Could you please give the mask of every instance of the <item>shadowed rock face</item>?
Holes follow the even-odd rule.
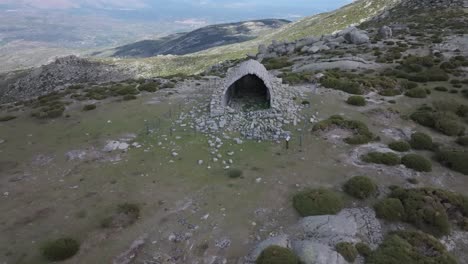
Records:
[[[196,52],[219,46],[243,42],[256,38],[262,32],[266,30],[278,28],[290,22],[289,21],[280,19],[266,19],[261,20],[215,25],[204,27],[191,32],[175,34],[156,40],[145,40],[116,48],[116,51],[113,56],[118,57],[136,57],[140,58],[161,55],[182,55]]]
[[[230,86],[227,91],[225,95],[225,104],[235,108],[236,104],[241,106],[246,104],[250,104],[258,106],[260,108],[268,108],[270,105],[270,96],[269,91],[264,82],[257,76],[253,74],[248,74],[241,78]]]

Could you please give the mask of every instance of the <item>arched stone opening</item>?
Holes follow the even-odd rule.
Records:
[[[224,96],[224,104],[234,109],[242,111],[253,111],[258,110],[267,109],[271,107],[271,96],[270,92],[268,88],[265,84],[263,80],[254,74],[247,74],[233,83],[233,84],[229,86]]]

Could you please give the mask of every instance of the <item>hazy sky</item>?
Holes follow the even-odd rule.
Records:
[[[227,21],[244,19],[267,18],[284,18],[295,19],[302,16],[311,15],[320,12],[329,11],[351,2],[351,0],[236,0],[123,0],[0,0],[0,8],[5,9],[20,9],[35,8],[48,10],[81,11],[86,10],[96,12],[104,12],[115,17],[127,18],[154,19],[165,19],[169,18],[178,19],[184,21],[197,23],[197,21]]]

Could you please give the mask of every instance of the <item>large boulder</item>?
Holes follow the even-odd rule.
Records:
[[[333,246],[340,242],[356,242],[363,241],[374,247],[382,241],[383,237],[380,223],[376,218],[374,210],[370,208],[349,208],[343,210],[336,215],[327,215],[306,217],[300,220],[294,230],[298,239],[306,239]]]
[[[366,32],[358,29],[354,27],[350,27],[350,28],[343,30],[339,35],[343,36],[346,40],[349,43],[358,45],[370,42],[370,39]]]
[[[259,44],[258,51],[260,54],[266,54],[268,52],[268,48],[263,44],[261,44],[260,46]]]
[[[316,37],[309,37],[297,41],[296,44],[296,48],[297,50],[301,50],[303,47],[312,45],[313,44],[319,41],[320,39]]]
[[[379,35],[378,33],[379,38],[384,39],[388,39],[392,37],[393,36],[393,32],[391,28],[387,26],[384,26],[379,29]]]

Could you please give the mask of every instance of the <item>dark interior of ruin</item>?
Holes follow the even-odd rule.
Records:
[[[225,98],[226,105],[227,105],[237,110],[248,111],[252,111],[270,108],[270,95],[269,90],[265,84],[262,79],[257,76],[252,74],[248,74],[238,80],[229,87],[226,93]]]

